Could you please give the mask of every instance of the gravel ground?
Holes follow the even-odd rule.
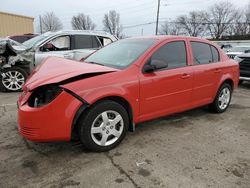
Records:
[[[137,187],[183,187],[187,188],[220,187],[232,188],[239,187],[250,188],[250,89],[250,85],[242,85],[234,94],[230,108],[224,114],[213,114],[208,112],[206,108],[201,108],[137,125],[136,132],[128,133],[124,141],[116,148],[109,152],[103,153],[92,153],[85,150],[79,142],[49,143],[34,143],[26,141],[18,134],[17,127],[16,102],[19,93],[0,93],[0,187],[106,187]]]

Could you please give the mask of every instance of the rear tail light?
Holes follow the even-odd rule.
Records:
[[[35,108],[43,106],[48,104],[54,100],[63,90],[59,86],[55,85],[45,85],[47,86],[42,86],[35,89],[31,95],[28,101],[28,105]]]

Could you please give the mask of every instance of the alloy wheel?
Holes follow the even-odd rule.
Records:
[[[219,108],[222,110],[226,109],[229,104],[230,100],[231,93],[230,92],[229,88],[226,88],[222,89],[220,94],[219,97],[218,101],[219,103]]]
[[[7,88],[8,90],[15,91],[20,90],[25,81],[25,76],[21,73],[17,71],[13,70],[10,70],[2,74],[2,83],[6,89]]]
[[[98,115],[93,122],[91,128],[91,137],[96,144],[100,146],[107,146],[111,145],[117,141],[120,137],[123,131],[124,127],[124,122],[122,117],[118,112],[109,110],[111,111],[105,111]]]

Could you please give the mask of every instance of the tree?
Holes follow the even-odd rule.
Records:
[[[61,22],[58,17],[53,13],[55,12],[48,12],[42,16],[41,19],[41,27],[42,31],[40,32],[56,31],[60,30],[64,27],[63,26]]]
[[[120,23],[120,17],[119,13],[115,12],[117,11],[111,10],[113,11],[109,11],[109,13],[105,14],[103,20],[104,30],[108,32],[113,35],[114,35],[119,38],[122,38],[123,37],[122,32],[122,25]]]
[[[202,36],[204,34],[205,30],[205,24],[202,22],[204,22],[203,13],[200,11],[192,11],[191,13],[190,11],[188,15],[182,15],[178,17],[177,17],[176,21],[180,28],[182,29],[183,33],[183,34],[196,37],[198,36]]]
[[[244,23],[243,22],[245,21],[244,18],[243,14],[239,13],[241,12],[235,12],[235,14],[234,18],[227,31],[226,34],[231,36],[236,35],[244,35],[248,32],[247,31],[248,26]]]
[[[208,29],[210,33],[213,38],[217,39],[221,38],[223,34],[225,34],[230,26],[230,23],[232,23],[234,19],[235,15],[235,9],[232,7],[234,7],[232,3],[225,1],[226,2],[221,2],[214,5],[205,13],[203,15],[205,22],[207,22]]]
[[[236,10],[233,22],[231,26],[229,31],[229,35],[248,35],[250,33],[250,29],[249,25],[250,21],[250,2],[247,7],[245,9],[241,10]]]
[[[84,13],[80,13],[76,16],[73,16],[71,22],[72,28],[76,30],[94,30],[96,26],[92,21],[90,17],[87,15],[82,14]]]
[[[179,35],[183,34],[181,32],[181,28],[179,24],[175,21],[174,22],[170,22],[166,21],[166,23],[165,21],[163,25],[162,23],[160,30],[160,34],[165,35]]]

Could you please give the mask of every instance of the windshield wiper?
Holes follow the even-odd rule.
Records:
[[[91,61],[90,62],[86,62],[86,63],[95,64],[103,66],[106,66],[103,64]]]

